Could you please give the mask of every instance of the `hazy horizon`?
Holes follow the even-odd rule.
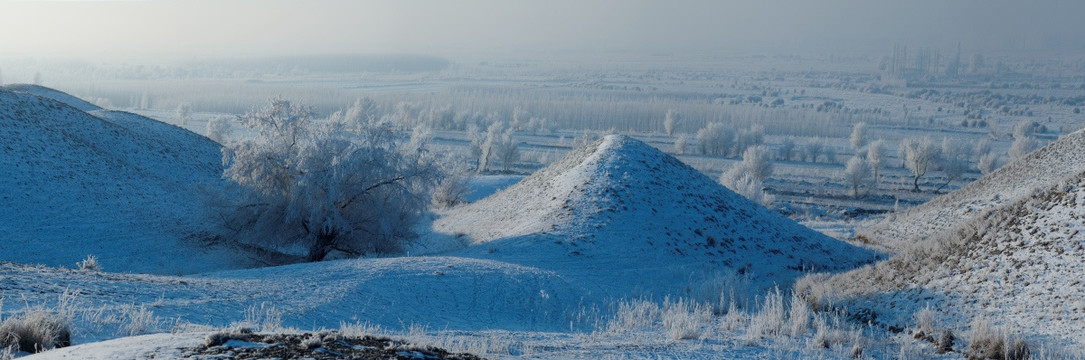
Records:
[[[1061,0],[1032,3],[998,0],[881,2],[846,0],[815,2],[792,0],[750,1],[682,1],[678,3],[649,1],[449,1],[423,0],[397,1],[299,1],[277,0],[186,1],[0,0],[0,56],[71,57],[105,60],[134,57],[176,59],[228,57],[367,53],[404,53],[435,54],[543,52],[584,52],[691,53],[695,52],[842,53],[887,53],[894,43],[950,50],[959,42],[966,52],[1005,51],[1078,52],[1085,50],[1085,24],[1074,18],[1085,11],[1085,3]]]

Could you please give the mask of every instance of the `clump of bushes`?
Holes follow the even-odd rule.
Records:
[[[1002,329],[994,327],[986,319],[979,319],[973,323],[970,336],[969,337],[968,358],[977,360],[984,359],[1007,360],[1024,360],[1031,358],[1031,352],[1029,347],[1025,341],[1021,339],[1008,336]]]
[[[50,312],[39,310],[32,310],[4,320],[0,324],[0,348],[7,348],[30,353],[34,353],[51,349],[68,346],[71,344],[71,334],[69,321],[60,316]]]

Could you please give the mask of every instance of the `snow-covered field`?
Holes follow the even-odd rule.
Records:
[[[73,346],[39,353],[29,358],[193,358],[211,335],[248,327],[262,334],[303,334],[327,329],[357,335],[386,335],[412,343],[495,358],[960,358],[971,351],[983,319],[1004,331],[1007,339],[1025,338],[1038,358],[1082,357],[1071,350],[1084,344],[1079,286],[1081,247],[1081,147],[1080,117],[1066,104],[1081,92],[1072,88],[980,91],[985,86],[962,82],[934,92],[895,88],[860,71],[839,73],[811,71],[806,60],[773,60],[711,73],[702,63],[654,74],[651,62],[595,74],[554,67],[539,74],[471,64],[445,73],[393,74],[360,88],[352,79],[320,79],[326,102],[367,93],[404,125],[430,125],[438,152],[467,154],[475,135],[462,121],[517,121],[521,155],[508,172],[475,176],[465,205],[432,211],[414,230],[421,234],[403,255],[272,266],[209,235],[201,203],[202,187],[220,185],[222,168],[220,145],[203,137],[209,120],[224,117],[246,98],[306,83],[303,76],[272,83],[245,82],[230,104],[196,103],[200,111],[177,120],[166,93],[153,92],[161,107],[128,112],[106,109],[54,89],[22,85],[0,90],[0,321],[44,310],[71,322]],[[1014,128],[1024,120],[1045,126],[1033,134],[1037,142],[1057,141],[984,177],[973,164],[956,180],[937,169],[918,181],[923,191],[911,192],[912,174],[902,167],[901,139],[922,137],[951,138],[972,146],[987,138],[989,150],[1008,162]],[[742,160],[741,154],[709,155],[695,151],[697,130],[713,120],[756,133],[753,124],[764,124],[760,141],[776,153],[774,173],[763,184],[776,201],[767,209],[718,184],[715,178]],[[865,150],[849,144],[848,134],[859,121],[870,125],[869,140],[884,139],[888,145],[880,182],[865,182],[855,197],[843,176],[846,160]],[[663,117],[669,107],[687,108],[674,134],[664,133]],[[950,354],[936,354],[937,332],[948,329],[957,335]],[[211,80],[187,84],[186,93],[200,93],[223,82]],[[568,128],[578,117],[606,114],[580,128]],[[460,104],[493,109],[490,115],[469,114]],[[77,267],[92,255],[102,269]],[[237,339],[223,348],[262,346]],[[120,102],[90,95],[99,104]]]

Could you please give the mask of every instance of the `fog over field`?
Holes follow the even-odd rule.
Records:
[[[79,56],[99,60],[138,56],[182,58],[217,56],[285,55],[344,53],[416,53],[437,54],[471,52],[554,51],[731,53],[756,51],[777,52],[847,53],[881,51],[894,41],[947,48],[961,42],[966,48],[983,51],[1079,51],[1085,49],[1081,34],[1085,27],[1077,16],[1085,10],[1085,4],[1074,0],[1020,1],[1005,0],[917,1],[808,1],[786,0],[754,1],[569,1],[443,1],[421,0],[399,1],[255,1],[96,1],[6,0],[1,3],[0,30],[6,35],[0,42],[4,55],[41,56]]]
[[[1085,1],[919,1],[379,0],[0,0],[0,359],[380,358],[419,359],[675,358],[680,359],[1085,359],[1085,292],[1080,287],[1085,231]]]

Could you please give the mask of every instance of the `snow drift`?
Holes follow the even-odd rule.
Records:
[[[222,172],[221,155],[217,143],[183,129],[130,113],[101,110],[71,96],[54,90],[31,86],[17,86],[0,90],[0,191],[0,260],[71,267],[88,255],[96,255],[105,269],[112,271],[177,274],[246,266],[233,252],[196,243],[200,238],[201,218],[197,193],[198,185],[218,182]]]
[[[691,290],[688,286],[720,274],[744,274],[756,287],[785,286],[805,271],[836,271],[850,269],[874,259],[875,253],[835,240],[802,226],[732,192],[686,164],[638,140],[622,136],[608,136],[593,144],[573,151],[566,157],[516,184],[483,200],[458,208],[435,222],[435,230],[464,238],[470,247],[462,252],[466,255],[494,259],[552,270],[602,289],[611,296],[682,294]]]

